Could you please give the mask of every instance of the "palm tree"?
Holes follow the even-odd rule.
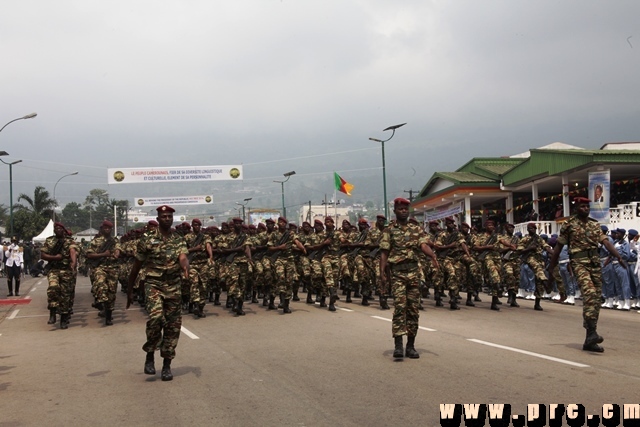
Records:
[[[34,214],[37,216],[44,218],[50,218],[56,205],[56,201],[50,197],[49,193],[43,186],[36,186],[33,197],[23,193],[19,195],[18,202],[24,200],[27,204],[26,206],[19,204],[15,205],[13,209],[22,209]]]

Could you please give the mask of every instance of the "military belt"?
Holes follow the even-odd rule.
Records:
[[[598,251],[595,249],[589,249],[591,250],[581,251],[577,252],[570,255],[571,259],[581,259],[594,257],[598,257]]]
[[[401,272],[414,270],[418,268],[418,262],[412,261],[406,261],[408,262],[404,262],[397,264],[392,264],[391,266],[391,270]]]

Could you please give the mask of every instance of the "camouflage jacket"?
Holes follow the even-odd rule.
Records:
[[[78,246],[72,238],[67,237],[63,238],[64,242],[60,251],[56,253],[54,253],[56,247],[58,243],[58,238],[55,236],[51,236],[46,239],[41,249],[41,253],[44,253],[50,255],[62,254],[63,259],[59,261],[49,261],[50,269],[57,270],[71,270],[71,263],[70,252],[72,248],[78,253]]]
[[[389,252],[388,261],[389,264],[400,264],[406,262],[419,262],[419,257],[418,252],[422,244],[428,244],[428,238],[423,229],[419,226],[409,223],[403,226],[394,221],[383,231],[380,243],[380,249]]]
[[[173,231],[167,238],[163,237],[159,230],[147,233],[138,241],[136,259],[142,262],[148,277],[175,276],[180,274],[179,254],[188,254],[187,246],[184,237]]]

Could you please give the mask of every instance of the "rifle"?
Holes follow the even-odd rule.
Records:
[[[116,242],[114,238],[110,238],[105,241],[103,245],[99,248],[98,253],[102,253],[108,250],[110,251],[115,245]],[[87,259],[87,265],[93,269],[98,267],[104,262],[105,258],[103,256],[102,258],[92,259]]]
[[[502,255],[502,259],[506,261],[509,261],[514,251],[512,250],[508,250]],[[514,236],[511,237],[510,243],[515,245],[517,243],[518,239],[518,237],[514,235]]]
[[[63,248],[65,243],[65,239],[63,237],[62,239],[58,239],[52,251],[49,255],[55,256],[56,255],[60,254]],[[49,273],[49,271],[55,267],[59,268],[59,265],[60,261],[51,261],[47,263],[47,264],[44,268],[44,273],[45,275]]]
[[[234,242],[233,241],[233,245],[232,249],[237,249],[241,247],[245,241],[247,236],[245,232],[241,232],[236,238]],[[232,253],[226,256],[226,262],[231,263],[234,259],[237,254],[237,252],[232,252]]]
[[[498,236],[497,233],[493,233],[495,234],[492,234],[488,241],[482,246],[485,246],[494,245],[497,241]],[[484,260],[486,257],[491,251],[492,250],[486,249],[484,250],[478,254],[477,259],[480,260]]]
[[[281,237],[277,245],[275,246],[279,246],[285,243],[288,239],[290,235],[290,231],[286,230],[284,234]],[[278,259],[281,252],[282,251],[275,251],[270,257],[273,262],[274,262]]]
[[[458,238],[458,232],[459,231],[455,230],[454,231],[448,234],[447,237],[444,242],[444,246],[449,245],[455,242]],[[439,257],[444,258],[446,258],[453,249],[455,251],[456,248],[448,248],[443,250],[442,250],[437,253]]]
[[[193,243],[191,247],[195,247],[201,244],[204,239],[204,233],[200,232]],[[197,254],[195,251],[194,252],[190,252],[187,256],[189,262],[191,263],[193,259]]]
[[[542,239],[540,236],[536,235],[531,241],[524,249],[522,252],[521,256],[523,260],[527,258],[528,256],[533,255],[537,255],[536,252],[539,246]]]
[[[364,229],[360,234],[354,244],[358,244],[363,243],[366,239],[368,235],[368,229]],[[354,257],[364,248],[358,247],[356,248],[355,248],[349,253],[349,257]]]

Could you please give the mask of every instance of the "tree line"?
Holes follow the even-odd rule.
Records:
[[[75,233],[91,228],[98,228],[102,221],[107,220],[114,221],[114,207],[116,208],[118,224],[125,224],[126,212],[128,208],[128,201],[111,199],[107,191],[102,189],[92,189],[86,197],[83,203],[71,202],[65,205],[61,211],[56,210],[55,219],[63,223]],[[36,186],[32,195],[21,193],[13,207],[13,234],[22,240],[29,240],[41,233],[47,225],[50,220],[54,218],[54,211],[58,205],[57,201],[53,199],[48,191],[43,186]],[[0,224],[6,229],[5,238],[10,232],[10,208],[5,205],[0,205]]]

